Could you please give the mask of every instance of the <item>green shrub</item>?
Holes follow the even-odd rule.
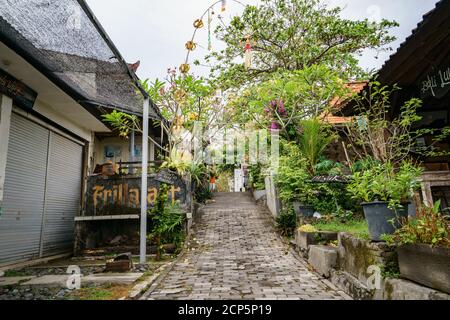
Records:
[[[288,236],[288,237],[292,236],[296,227],[296,215],[292,207],[288,207],[287,209],[282,210],[278,216],[276,218],[276,224],[277,228],[281,233],[284,236]]]
[[[419,185],[417,179],[420,175],[422,170],[408,161],[403,161],[399,168],[395,168],[391,163],[381,163],[374,161],[367,161],[362,167],[362,171],[357,171],[353,172],[352,179],[347,188],[353,198],[367,202],[380,201],[384,201],[389,202],[389,206],[392,208],[409,201],[412,190],[416,189]]]
[[[450,224],[447,216],[440,212],[440,201],[438,201],[431,207],[423,206],[417,210],[416,217],[403,222],[402,227],[395,232],[394,235],[383,235],[383,240],[387,241],[390,244],[395,244],[399,245],[408,244],[426,244],[434,246],[439,246],[450,247]]]

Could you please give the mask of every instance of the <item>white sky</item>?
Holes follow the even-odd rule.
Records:
[[[125,59],[131,63],[140,60],[141,65],[137,73],[141,79],[150,78],[164,78],[168,67],[177,67],[184,61],[186,53],[184,46],[185,42],[191,38],[194,28],[192,24],[215,0],[86,0],[100,22]],[[333,6],[345,6],[342,16],[352,19],[375,18],[384,18],[397,21],[401,26],[392,30],[392,34],[398,38],[391,46],[395,49],[405,39],[422,19],[423,15],[434,7],[437,0],[325,0]],[[376,52],[366,52],[361,59],[361,66],[368,69],[379,68],[392,52],[381,53],[375,60]],[[201,59],[207,52],[207,34],[205,17],[205,27],[201,29],[195,39],[203,48],[198,47],[190,59],[190,63],[195,59]],[[227,0],[227,11],[221,14],[225,23],[229,22],[231,17],[242,11],[243,7],[231,0]],[[208,71],[205,67],[197,66],[192,66],[192,71],[199,75],[207,75]],[[217,16],[220,12],[220,3],[216,8],[216,18],[213,22],[213,28],[218,23]],[[213,49],[217,49],[222,46],[213,38]],[[247,4],[260,2],[256,0],[239,0]]]

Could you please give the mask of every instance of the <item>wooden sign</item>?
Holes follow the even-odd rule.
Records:
[[[425,98],[431,96],[437,98],[441,98],[449,91],[450,87],[450,62],[442,65],[433,72],[429,74],[422,78],[419,85],[420,86],[421,98]]]
[[[13,101],[17,106],[28,109],[32,109],[34,105],[35,101],[37,97],[37,93],[33,90],[20,81],[15,78],[5,71],[0,68],[0,93],[4,94],[12,98]]]

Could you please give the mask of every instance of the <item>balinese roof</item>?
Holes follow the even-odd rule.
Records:
[[[422,20],[407,38],[400,45],[394,54],[392,54],[377,73],[377,80],[385,85],[392,85],[396,84],[403,88],[413,88],[418,86],[418,81],[426,74],[428,70],[439,67],[439,65],[445,62],[449,62],[450,56],[450,0],[440,0],[436,4],[434,8],[424,15]],[[335,113],[349,115],[353,113],[352,104],[347,102],[342,105],[340,110]]]
[[[347,96],[341,97],[337,97],[331,101],[331,110],[322,114],[323,121],[333,125],[337,125],[347,123],[352,121],[354,117],[346,117],[337,115],[342,108],[349,102],[350,97],[361,92],[364,88],[367,85],[368,81],[352,81],[354,82],[349,82],[344,85],[345,87],[351,89]]]
[[[436,4],[434,8],[424,15],[422,20],[407,38],[402,42],[397,50],[384,64],[378,73],[378,79],[381,83],[390,85],[397,84],[405,86],[413,84],[431,67],[438,67],[441,63],[450,58],[450,0],[440,0]]]
[[[78,102],[86,108],[95,109],[111,108],[142,116],[143,98],[148,95],[141,88],[137,77],[124,60],[87,5],[84,0],[63,0],[53,1],[31,0],[0,1],[0,40],[9,47],[16,52]],[[163,119],[156,106],[151,102],[150,118],[159,120]]]

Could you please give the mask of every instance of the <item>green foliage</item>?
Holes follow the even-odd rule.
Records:
[[[355,236],[362,239],[369,239],[369,235],[368,228],[367,224],[365,220],[349,220],[344,223],[336,220],[326,221],[319,220],[319,221],[313,223],[314,227],[321,231],[342,232],[346,232]]]
[[[332,176],[337,175],[343,175],[344,167],[345,166],[340,163],[332,160],[326,159],[322,159],[315,165],[314,169],[316,174],[319,175],[328,175]]]
[[[324,65],[313,65],[297,70],[280,72],[269,75],[266,80],[248,85],[241,92],[229,95],[227,110],[233,120],[239,123],[254,123],[260,128],[265,129],[269,128],[274,129],[278,128],[284,139],[291,141],[297,141],[297,137],[302,131],[302,120],[319,117],[330,106],[333,99],[347,95],[348,91],[343,85],[342,81],[333,70]]]
[[[303,157],[297,144],[291,142],[281,141],[282,151],[279,160],[278,172],[276,178],[276,182],[279,189],[279,195],[283,203],[289,203],[296,200],[301,202],[306,205],[311,204],[315,199],[316,194],[313,186],[310,182],[310,175],[307,169],[308,165],[307,160]]]
[[[394,256],[383,265],[380,266],[381,272],[381,274],[384,279],[389,278],[399,278],[400,276],[400,269],[399,267],[397,255],[395,254]]]
[[[102,115],[103,121],[111,125],[114,129],[118,131],[120,136],[126,138],[128,137],[132,129],[139,128],[139,122],[136,116],[121,112],[114,110],[109,114]]]
[[[265,188],[265,176],[263,173],[263,168],[261,164],[256,164],[258,165],[253,165],[248,168],[249,183],[252,185],[255,190],[264,190]]]
[[[433,206],[424,206],[418,209],[415,218],[411,218],[403,223],[402,227],[395,232],[394,235],[383,235],[383,240],[387,241],[388,244],[395,244],[399,245],[408,244],[427,244],[433,246],[437,246],[450,247],[450,223],[448,217],[440,212],[440,201],[436,201]]]
[[[412,191],[416,189],[419,185],[417,180],[423,170],[408,161],[403,161],[399,168],[395,168],[391,163],[382,163],[375,161],[368,160],[368,162],[363,163],[364,169],[360,171],[353,172],[352,179],[347,188],[353,198],[367,202],[378,201],[384,201],[389,202],[389,206],[392,208],[409,201]],[[370,161],[371,165],[369,166]]]
[[[308,169],[313,176],[316,172],[316,167],[322,154],[326,148],[332,141],[336,139],[335,135],[331,134],[330,128],[317,118],[312,119],[304,120],[300,122],[301,129],[301,133],[299,136],[299,146],[301,154],[307,159],[308,163]]]
[[[343,130],[350,142],[347,146],[356,156],[356,160],[361,160],[369,156],[383,163],[391,163],[394,165],[398,165],[410,156],[411,152],[415,150],[416,140],[418,134],[412,130],[412,126],[422,118],[416,113],[422,104],[421,100],[414,98],[407,101],[401,106],[399,115],[393,119],[391,116],[391,110],[392,106],[390,100],[391,96],[401,88],[397,86],[390,87],[381,85],[379,81],[372,81],[367,86],[367,90],[362,91],[361,94],[353,96],[353,101],[356,105],[354,108],[357,115],[356,120],[345,124]]]
[[[366,20],[351,20],[342,18],[341,14],[342,8],[329,8],[321,0],[262,0],[260,4],[247,6],[242,14],[233,18],[230,24],[226,26],[220,25],[215,32],[218,39],[225,43],[225,48],[206,57],[207,63],[214,65],[210,73],[216,76],[224,88],[231,87],[240,87],[247,83],[260,81],[270,74],[281,70],[298,70],[316,64],[323,64],[340,73],[345,79],[360,76],[364,73],[358,65],[357,55],[366,49],[388,50],[384,47],[396,38],[388,34],[389,29],[399,24],[392,21],[383,20],[378,23],[370,22]],[[248,70],[244,69],[243,62],[245,36],[250,32],[253,52],[253,66]]]
[[[156,198],[155,205],[149,211],[149,218],[151,221],[151,231],[150,235],[156,239],[157,245],[157,261],[161,258],[163,247],[163,238],[174,240],[178,243],[181,237],[180,233],[183,233],[183,229],[184,215],[178,204],[174,204],[168,203],[168,185],[162,184]]]
[[[197,187],[194,192],[194,198],[196,202],[204,204],[208,200],[212,199],[213,195],[213,194],[209,188],[209,185],[207,184],[202,184]]]
[[[284,208],[276,218],[276,226],[277,228],[283,236],[287,236],[288,237],[292,236],[296,227],[296,215],[294,211],[292,206],[288,206],[287,208]]]

